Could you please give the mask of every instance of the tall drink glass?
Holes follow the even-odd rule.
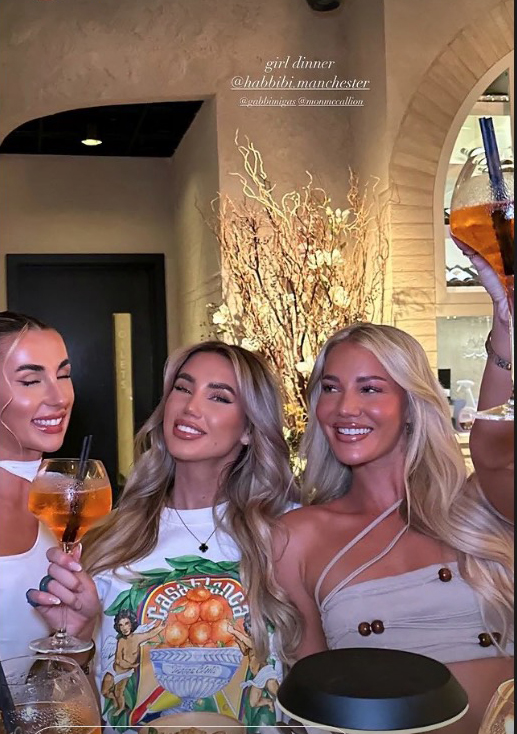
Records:
[[[39,734],[43,731],[47,734],[101,734],[100,716],[94,693],[85,675],[75,661],[57,656],[39,656],[35,655],[8,659],[1,662],[15,707],[16,723],[24,734]],[[0,734],[5,734],[5,729],[0,718]]]
[[[111,508],[111,488],[108,476],[104,466],[100,461],[91,459],[87,461],[83,480],[78,479],[80,459],[45,459],[31,486],[29,497],[29,509],[35,515],[55,534],[65,552],[71,553],[74,546],[94,523],[108,513]],[[66,607],[63,605],[62,624],[53,636],[34,640],[29,646],[31,650],[42,653],[77,653],[85,651],[92,647],[93,642],[80,640],[67,634],[66,629]]]
[[[514,171],[513,162],[503,162],[501,185],[495,191],[490,178],[485,154],[478,149],[470,153],[468,159],[460,173],[452,196],[450,222],[451,233],[470,247],[489,262],[497,273],[506,291],[509,306],[512,371],[512,386],[514,382],[513,335],[514,307]],[[512,394],[504,405],[477,412],[475,418],[495,420],[514,420],[514,397],[512,388]]]

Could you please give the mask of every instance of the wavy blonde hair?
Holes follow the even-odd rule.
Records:
[[[408,437],[404,466],[405,502],[401,507],[401,515],[416,530],[454,549],[457,553],[461,576],[480,594],[482,615],[488,630],[501,630],[501,648],[507,642],[513,629],[513,526],[497,513],[485,497],[474,474],[468,477],[464,460],[450,420],[450,413],[444,393],[432,371],[422,346],[410,335],[392,326],[358,323],[339,331],[328,340],[317,359],[308,387],[310,421],[301,449],[307,461],[303,492],[314,503],[326,502],[344,495],[350,487],[352,471],[335,457],[316,417],[316,408],[321,392],[321,381],[327,356],[334,347],[347,341],[369,349],[393,380],[406,391],[408,406],[406,419],[411,427]]]
[[[152,552],[157,543],[161,513],[164,507],[173,503],[175,463],[166,446],[163,427],[165,405],[180,371],[189,358],[201,352],[216,353],[228,359],[234,368],[240,397],[251,437],[249,445],[243,446],[240,454],[221,479],[219,491],[214,504],[214,522],[232,537],[241,552],[240,568],[243,584],[247,591],[255,652],[260,660],[266,660],[269,650],[268,622],[274,626],[281,654],[289,660],[301,637],[301,627],[297,611],[274,580],[272,558],[272,531],[276,521],[299,496],[289,465],[289,451],[283,435],[283,420],[280,393],[276,381],[267,364],[262,358],[240,347],[215,341],[202,343],[180,351],[169,359],[165,369],[163,398],[136,437],[136,461],[116,508],[84,537],[83,564],[91,574],[124,568]],[[216,513],[216,506],[225,500],[229,503],[224,513]]]

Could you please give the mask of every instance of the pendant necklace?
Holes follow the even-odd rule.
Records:
[[[173,508],[177,516],[181,523],[194,539],[200,544],[199,549],[202,553],[206,553],[209,549],[208,542],[216,532],[216,528],[213,530],[205,541],[201,541],[187,525],[176,508]]]

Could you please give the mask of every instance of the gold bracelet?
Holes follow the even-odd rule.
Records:
[[[493,349],[491,345],[491,331],[490,331],[486,340],[485,347],[487,354],[488,358],[492,360],[497,366],[505,370],[510,371],[512,368],[512,363],[506,360],[496,353]]]

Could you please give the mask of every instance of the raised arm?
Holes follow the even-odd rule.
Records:
[[[320,613],[312,593],[307,587],[305,576],[305,559],[311,554],[307,547],[307,533],[303,532],[304,523],[299,520],[299,513],[304,510],[294,510],[283,517],[280,525],[274,535],[274,568],[276,580],[296,607],[302,617],[303,629],[302,640],[296,651],[297,659],[328,649],[321,622]]]
[[[474,423],[470,436],[470,452],[479,482],[487,498],[496,510],[512,521],[514,520],[514,501],[513,494],[514,472],[514,422],[485,420],[477,419]],[[491,296],[493,304],[492,328],[487,344],[488,355],[481,385],[478,405],[479,409],[491,408],[506,402],[512,391],[512,371],[506,367],[510,365],[512,359],[509,326],[509,309],[505,291],[497,275],[487,261],[458,240],[453,238],[460,249],[469,257],[479,273],[481,282]]]

